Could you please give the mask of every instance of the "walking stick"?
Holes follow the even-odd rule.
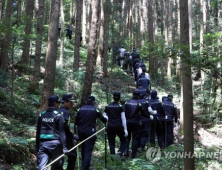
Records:
[[[107,136],[107,124],[105,124],[105,134],[104,132],[105,138],[105,169],[107,169],[107,138],[106,140]]]
[[[167,117],[166,115],[164,122],[165,120],[165,148],[167,144]]]

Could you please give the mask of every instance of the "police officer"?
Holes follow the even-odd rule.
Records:
[[[126,50],[123,45],[121,45],[121,48],[119,50],[119,56],[118,61],[118,65],[121,66],[122,70],[124,65],[125,59]]]
[[[140,56],[135,47],[133,47],[133,50],[131,54],[132,58],[133,63],[135,59],[139,59],[140,57]],[[134,66],[134,65],[133,64],[133,66]]]
[[[79,137],[80,141],[82,141],[94,134],[96,131],[96,119],[98,118],[104,123],[106,123],[106,119],[103,117],[98,108],[95,107],[95,98],[94,96],[91,96],[87,97],[87,104],[78,109],[76,117],[75,124],[77,127]],[[84,142],[81,146],[82,170],[88,170],[90,166],[90,162],[93,149],[96,140],[96,136],[93,136],[88,140]]]
[[[150,80],[150,76],[149,75],[146,71],[146,67],[142,67],[140,71],[141,71],[143,72],[138,72],[138,79],[142,77],[145,77]]]
[[[167,97],[167,99],[164,103],[163,101],[163,108],[165,111],[165,113],[167,117],[170,121],[167,121],[167,128],[166,132],[167,134],[166,143],[166,147],[171,145],[172,143],[173,145],[173,138],[174,140],[173,131],[173,126],[174,128],[173,120],[173,118],[176,124],[177,122],[177,111],[176,106],[173,102],[173,95],[169,94]]]
[[[66,37],[68,37],[71,41],[72,37],[72,30],[69,24],[68,27],[66,29]]]
[[[73,134],[70,129],[70,116],[68,110],[71,110],[73,107],[74,97],[73,99],[73,94],[64,94],[62,100],[59,101],[63,104],[62,105],[58,110],[63,116],[65,121],[65,125],[66,141],[67,147],[69,150],[73,148],[74,146],[74,140],[78,140],[78,136]],[[68,159],[67,160],[68,164],[67,165],[67,170],[74,170],[76,161],[77,154],[75,149],[68,153],[67,155]],[[52,165],[51,170],[54,170],[54,166],[53,167]],[[64,163],[64,159],[62,157],[62,159]]]
[[[150,121],[150,116],[151,114],[149,113],[156,113],[156,111],[153,111],[149,104],[148,100],[146,98],[146,93],[142,92],[144,91],[139,91],[140,93],[140,97],[139,101],[141,104],[144,110],[144,114],[141,114],[140,120],[141,120],[142,125],[141,129],[142,131],[140,139],[139,148],[140,146],[139,150],[143,151],[145,148],[146,143],[147,145],[148,139],[149,130],[150,125],[149,127]]]
[[[120,140],[120,145],[119,154],[117,155],[122,156],[125,150],[126,140],[126,138],[128,135],[126,122],[125,113],[123,109],[123,106],[120,104],[119,103],[121,97],[121,93],[117,91],[113,93],[113,99],[114,101],[106,106],[103,115],[106,119],[107,117],[108,122],[107,129],[107,133],[110,150],[110,154],[114,155],[115,153],[115,140],[116,136],[118,136]]]
[[[163,128],[161,123],[160,119],[165,117],[165,113],[163,109],[162,103],[158,100],[159,98],[157,96],[157,92],[156,90],[152,90],[151,93],[151,100],[150,98],[149,103],[152,108],[152,109],[157,111],[157,114],[154,114],[150,115],[150,117],[152,121],[151,125],[150,138],[150,144],[154,146],[155,146],[155,134],[157,134],[158,142],[158,144],[160,148],[164,148]]]
[[[66,144],[66,138],[64,128],[64,124],[65,122],[63,117],[61,113],[56,110],[58,109],[60,104],[59,97],[55,95],[53,95],[48,98],[48,106],[47,110],[42,112],[39,116],[37,121],[36,142],[36,148],[38,153],[37,156],[37,161],[38,169],[41,170],[47,165],[50,161],[55,159],[64,153],[65,154],[69,153]],[[55,169],[62,169],[61,158],[60,160],[55,162],[53,165]]]
[[[138,84],[142,84],[141,85],[143,88],[151,90],[151,84],[149,79],[144,76],[144,77],[139,78],[138,80]]]

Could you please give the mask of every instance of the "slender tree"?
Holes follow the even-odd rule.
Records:
[[[187,170],[193,170],[195,169],[194,164],[194,158],[188,155],[193,155],[194,153],[194,147],[193,126],[193,103],[192,86],[191,71],[191,67],[188,63],[186,59],[190,57],[189,40],[189,29],[188,4],[188,0],[180,0],[180,42],[181,58],[182,62],[181,73],[181,95],[182,95],[181,99],[183,110],[182,117],[183,115],[184,145],[184,150],[186,157],[185,155],[184,162],[184,169]]]
[[[29,62],[30,43],[30,37],[32,26],[33,15],[34,5],[34,1],[32,0],[27,0],[26,9],[26,20],[25,31],[25,35],[23,45],[23,50],[21,58],[21,64],[28,64]]]
[[[64,54],[63,56],[64,52],[64,45],[65,33],[64,35],[65,27],[65,20],[64,5],[64,0],[60,0],[60,22],[59,27],[60,33],[59,31],[60,43],[60,51],[59,64],[62,68],[64,63],[63,62]]]
[[[86,67],[86,71],[83,85],[82,94],[81,105],[83,105],[85,103],[87,96],[91,94],[91,90],[93,81],[93,75],[95,70],[96,62],[96,45],[97,41],[96,40],[98,32],[97,32],[99,28],[98,29],[99,11],[100,0],[92,0],[92,10],[91,21],[91,25],[89,43],[87,56]]]
[[[104,6],[104,10],[106,11],[104,14],[104,19],[105,17],[104,24],[103,30],[104,28],[103,48],[104,52],[103,50],[103,76],[106,77],[107,77],[108,67],[108,48],[109,44],[108,46],[109,34],[109,24],[110,20],[111,8],[110,9],[111,4],[110,0],[105,0]]]
[[[30,91],[35,92],[39,85],[40,75],[41,56],[42,44],[43,29],[43,25],[44,19],[43,21],[44,15],[44,4],[45,0],[37,0],[35,6],[35,16],[37,21],[36,24],[36,35],[37,33],[35,49],[34,68],[34,73],[33,73],[31,85],[29,89]]]
[[[57,46],[58,32],[59,12],[60,0],[51,0],[50,17],[48,35],[48,43],[46,56],[45,73],[43,89],[43,97],[40,110],[42,111],[46,109],[47,105],[47,101],[48,97],[54,93],[55,77],[56,62],[57,56]]]
[[[5,0],[0,0],[0,21],[2,18],[2,16],[5,3]]]
[[[82,12],[83,4],[83,0],[77,0],[76,3],[77,14],[76,15],[76,20],[75,25],[76,23],[75,32],[75,44],[74,55],[73,70],[76,71],[79,69],[79,52],[80,44],[81,28],[81,20]]]
[[[0,67],[5,70],[8,70],[8,63],[9,57],[8,55],[11,42],[11,18],[13,10],[13,3],[10,2],[12,1],[7,1],[6,10],[4,20],[4,24],[5,22],[4,26],[5,30],[4,28],[5,33],[3,35],[1,32],[2,40],[1,44],[0,59]]]
[[[149,0],[148,5],[148,26],[149,38],[150,46],[153,47],[154,43],[154,38],[153,31],[154,33],[153,26],[153,0]],[[154,74],[156,69],[154,69],[154,61],[153,54],[152,50],[153,52],[152,48],[151,51],[149,53],[149,70],[151,75]]]

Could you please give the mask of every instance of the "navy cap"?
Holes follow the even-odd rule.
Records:
[[[133,91],[133,96],[139,96],[140,94],[139,89],[138,91],[137,89]]]
[[[66,101],[71,101],[76,99],[73,98],[73,94],[64,94],[62,98],[63,99],[59,101],[62,102],[62,103]]]
[[[95,97],[93,96],[88,96],[87,99],[87,101],[95,101]]]
[[[172,100],[173,97],[172,93],[171,95],[170,93],[167,97],[167,98],[171,98]]]
[[[144,65],[142,68],[142,71],[146,71],[146,67]]]
[[[157,91],[156,90],[152,90],[151,93],[151,98],[156,99],[158,99],[157,95]]]
[[[51,103],[57,102],[58,104],[60,102],[59,97],[57,95],[53,95],[48,98],[48,102]]]
[[[118,91],[117,91],[113,93],[113,98],[116,99],[120,99],[121,95],[122,94]]]

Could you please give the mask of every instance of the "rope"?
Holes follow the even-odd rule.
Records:
[[[104,127],[98,131],[84,140],[80,142],[80,143],[76,145],[67,152],[70,152],[71,151],[80,145],[94,136],[104,130],[105,130],[105,127]],[[43,170],[50,166],[51,165],[58,160],[64,156],[66,155],[64,154],[61,155],[53,161],[41,169]]]

